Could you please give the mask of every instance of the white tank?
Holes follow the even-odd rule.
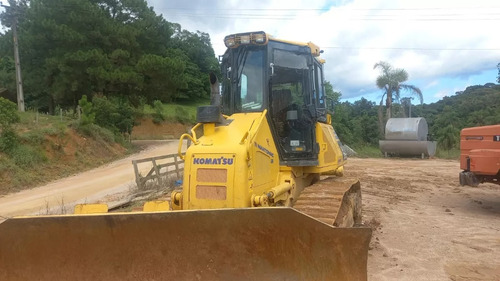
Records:
[[[423,141],[427,141],[428,129],[428,125],[425,118],[418,117],[420,118],[391,118],[386,122],[385,137],[386,140],[402,140]]]
[[[420,155],[429,157],[433,157],[436,152],[437,142],[433,141],[412,141],[390,140],[379,140],[379,146],[382,153],[386,154],[394,154],[402,156]]]

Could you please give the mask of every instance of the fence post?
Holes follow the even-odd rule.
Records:
[[[80,123],[81,119],[81,108],[78,104],[77,108],[77,112],[78,120]]]
[[[138,169],[137,162],[136,160],[132,160],[132,163],[134,167],[135,177],[137,186],[140,190],[142,187],[142,186]]]
[[[162,185],[162,180],[160,176],[160,171],[158,167],[155,159],[152,160],[152,161],[154,169],[156,174],[157,180],[158,185]]]
[[[174,155],[175,167],[176,171],[177,179],[180,179],[180,173],[178,163],[178,159],[177,155]]]

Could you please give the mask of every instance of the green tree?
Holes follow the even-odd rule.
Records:
[[[95,115],[95,123],[101,127],[108,129],[116,134],[119,133],[130,133],[132,126],[133,128],[135,116],[134,111],[126,99],[112,98],[108,99],[107,97],[103,96],[94,96],[92,100],[92,111]]]
[[[145,0],[22,0],[16,12],[19,16],[19,43],[23,66],[25,99],[29,106],[52,112],[57,104],[64,108],[75,107],[84,94],[90,99],[94,96],[125,98],[136,103],[144,97],[150,103],[156,99],[166,102],[180,98],[209,97],[209,83],[206,77],[209,71],[218,71],[218,62],[214,54],[209,35],[201,32],[193,33],[181,29],[179,25],[168,22],[161,15],[157,15]],[[0,56],[12,57],[12,42],[11,30],[0,35]],[[6,85],[10,83],[6,77],[15,77],[12,69],[0,66],[0,85]],[[4,25],[9,23],[14,14],[11,8],[0,14],[0,19]]]
[[[458,92],[454,95],[445,97],[436,103],[419,105],[412,107],[412,115],[425,117],[429,126],[429,132],[435,139],[439,140],[444,132],[443,129],[451,125],[458,130],[468,127],[491,125],[500,124],[500,85],[492,83],[488,83],[482,86],[478,85],[468,87],[464,90]]]
[[[0,58],[0,88],[4,88],[8,90],[10,94],[12,95],[8,98],[12,100],[17,100],[16,92],[15,69],[15,65],[13,57],[5,56]]]
[[[82,98],[78,102],[81,109],[82,114],[81,116],[80,125],[84,125],[83,126],[95,123],[95,119],[96,115],[93,109],[93,106],[91,102],[87,100],[87,96],[83,94]]]
[[[156,100],[167,101],[171,101],[178,95],[180,90],[188,87],[185,74],[186,64],[186,60],[183,60],[183,53],[179,50],[169,50],[167,57],[149,54],[142,56],[137,63],[137,69],[144,79],[144,83],[143,87],[145,96],[149,102]]]
[[[500,83],[500,63],[497,64],[498,71],[497,82]]]
[[[341,92],[337,92],[333,90],[333,85],[328,81],[324,81],[325,90],[325,94],[327,99],[327,102],[334,105],[338,103],[339,103],[340,99],[342,95]]]
[[[20,121],[20,116],[18,115],[17,106],[16,104],[4,98],[0,97],[0,151],[10,151],[16,146],[17,142],[17,135],[15,131],[12,126],[16,123]]]
[[[1,97],[0,98],[0,130],[5,130],[10,127],[13,126],[11,125],[20,121],[20,117],[17,112],[17,108],[16,104],[8,100]]]
[[[392,105],[394,101],[400,101],[402,91],[406,91],[417,96],[421,105],[423,102],[423,98],[421,90],[415,86],[406,84],[403,83],[408,80],[409,76],[406,70],[392,67],[388,62],[380,61],[374,65],[374,69],[380,69],[381,73],[376,80],[376,84],[378,88],[384,91],[384,93],[381,99],[378,113],[379,119],[379,125],[381,133],[383,134],[386,121],[392,117]],[[385,100],[386,112],[385,117],[383,116],[382,107]]]
[[[446,150],[449,150],[457,147],[459,138],[460,131],[451,124],[441,130],[440,135],[438,142],[440,146],[441,147]]]

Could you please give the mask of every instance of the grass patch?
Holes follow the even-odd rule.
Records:
[[[359,146],[357,147],[353,147],[353,149],[356,153],[356,155],[351,157],[364,158],[382,158],[383,156],[383,154],[381,152],[379,147],[371,146]]]
[[[174,122],[189,123],[195,123],[196,117],[196,110],[198,106],[211,104],[208,99],[200,99],[195,101],[178,103],[177,104],[171,103],[163,104],[162,109],[161,115],[167,120]],[[145,104],[143,110],[144,115],[153,116],[159,116],[157,107]]]
[[[106,129],[94,124],[87,124],[85,125],[76,125],[76,130],[83,135],[93,138],[95,140],[99,141],[103,141],[107,143],[111,143],[115,141],[115,135],[110,130]]]
[[[20,125],[24,128],[28,129],[28,130],[45,128],[49,127],[50,128],[54,127],[54,124],[62,123],[64,126],[68,126],[76,117],[71,114],[66,114],[62,116],[54,116],[42,113],[38,113],[34,111],[27,111],[25,112],[19,112],[20,118]]]
[[[61,121],[61,117],[39,114],[38,118],[34,112],[25,112],[21,114],[21,122],[14,125],[15,137],[14,145],[5,148],[6,136],[0,139],[0,194],[6,194],[42,184],[49,181],[93,168],[123,156],[132,150],[117,145],[116,142],[127,144],[126,140],[120,135],[115,135],[110,131],[95,125],[79,128],[84,132],[79,134],[70,127],[78,128],[78,121],[70,118]]]
[[[14,163],[18,166],[24,168],[29,168],[38,166],[38,165],[47,161],[47,158],[44,153],[40,150],[28,145],[21,144],[13,148],[9,153]]]
[[[449,150],[439,149],[438,147],[435,157],[437,158],[453,160],[459,160],[460,158],[460,150],[461,149],[455,148]]]

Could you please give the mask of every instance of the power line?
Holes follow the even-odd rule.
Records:
[[[430,51],[500,51],[500,47],[498,48],[437,48],[415,47],[365,47],[345,46],[328,46],[324,47],[321,47],[321,49],[335,49],[358,50],[399,50]],[[213,43],[212,46],[222,46],[225,44],[217,43]]]
[[[387,16],[389,18],[337,18],[338,21],[344,20],[349,21],[425,21],[429,22],[438,21],[500,21],[500,14],[498,18],[433,18],[390,18]],[[209,17],[215,19],[245,19],[268,20],[296,20],[301,16],[284,16],[268,15],[270,16],[262,15],[229,15],[189,14],[179,14],[175,15],[168,15],[166,16],[189,17]]]
[[[500,51],[500,48],[434,48],[412,47],[354,47],[332,46],[328,46],[326,47],[322,47],[322,49],[358,49],[379,50],[411,50],[432,51]]]
[[[310,9],[264,8],[238,8],[234,9],[222,8],[192,9],[194,8],[169,8],[155,9],[158,11],[171,11],[174,13],[164,13],[165,16],[176,17],[207,17],[217,19],[241,19],[274,20],[280,21],[291,20],[295,20],[302,17],[318,16],[306,13],[310,12],[330,11],[333,9],[340,11],[384,11],[389,12],[394,11],[407,12],[416,11],[420,12],[439,11],[439,14],[408,14],[404,13],[368,14],[349,15],[336,17],[337,20],[356,21],[426,21],[430,22],[435,21],[500,21],[500,7],[477,7],[447,8],[441,7],[429,8],[356,8],[335,7],[331,8]],[[95,11],[89,7],[75,4],[56,4],[52,3],[49,5],[42,5],[41,8],[57,8],[65,10],[88,12]],[[125,11],[133,12],[127,9],[141,8],[137,5],[125,6]],[[275,12],[275,14],[267,14],[256,13],[261,11],[270,12]],[[295,12],[291,14],[276,14],[276,12]],[[443,13],[444,9],[451,13]],[[481,12],[470,10],[486,10]],[[99,6],[93,6],[94,9]],[[174,11],[182,11],[179,13]]]
[[[236,8],[232,9],[228,8],[199,8],[195,9],[191,8],[162,8],[162,10],[180,10],[184,11],[187,10],[191,11],[195,10],[206,11],[329,11],[333,9],[345,10],[362,11],[420,11],[443,10],[462,10],[469,11],[472,9],[485,9],[489,10],[494,9],[500,9],[500,5],[499,7],[460,7],[454,8],[444,7],[422,8],[354,8],[342,7],[320,8],[262,8]]]

